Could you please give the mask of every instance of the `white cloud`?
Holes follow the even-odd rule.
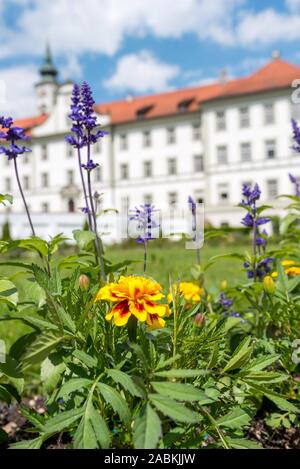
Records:
[[[243,14],[236,30],[237,38],[237,42],[245,46],[251,46],[261,44],[268,45],[280,41],[292,41],[300,38],[300,15],[283,13],[276,11],[273,9],[266,9],[257,13],[249,12]]]
[[[126,35],[136,37],[148,34],[158,37],[180,37],[184,34],[192,32],[202,39],[208,39],[227,44],[233,43],[232,22],[236,7],[242,4],[244,0],[213,0],[209,2],[205,0],[185,0],[174,2],[174,0],[131,0],[127,2],[120,0],[9,0],[21,2],[22,7],[18,13],[17,26],[14,31],[1,28],[0,32],[1,50],[1,55],[19,54],[38,55],[43,52],[45,40],[50,40],[56,53],[66,54],[71,53],[78,54],[86,52],[99,52],[109,55],[115,54],[120,48]]]
[[[160,61],[148,51],[144,50],[136,54],[129,54],[122,57],[117,63],[116,69],[113,75],[103,83],[105,87],[112,90],[133,91],[140,93],[152,91],[155,92],[164,90],[169,88],[170,82],[173,79],[179,74],[180,70],[178,66],[165,63]]]
[[[65,63],[60,68],[60,72],[63,78],[66,79],[77,79],[82,77],[82,69],[81,65],[77,56],[73,54],[69,54],[66,59]]]
[[[10,114],[14,117],[22,117],[36,114],[35,104],[34,85],[37,81],[37,75],[34,67],[22,66],[17,66],[4,69],[0,69],[0,114]],[[2,95],[1,90],[5,91]]]
[[[295,11],[300,10],[300,0],[286,0],[286,2],[285,2],[288,9],[292,10],[290,11]]]

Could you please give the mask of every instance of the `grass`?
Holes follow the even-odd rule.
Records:
[[[161,247],[157,247],[157,243],[154,242],[149,245],[149,258],[147,271],[147,275],[151,276],[161,283],[167,290],[170,279],[175,282],[179,279],[186,281],[193,280],[191,273],[191,268],[196,260],[196,253],[192,250],[186,250],[183,242],[179,243],[163,243]],[[240,260],[222,259],[209,268],[205,275],[205,284],[211,293],[218,291],[223,280],[227,280],[229,286],[233,286],[245,278],[245,274],[242,269]],[[117,246],[107,248],[106,253],[106,258],[113,263],[119,263],[128,259],[135,261],[128,269],[128,273],[143,274],[143,247],[139,245],[135,245],[131,247]],[[223,242],[216,245],[212,245],[206,244],[201,251],[201,262],[206,263],[213,256],[228,254],[234,252],[238,252],[242,253],[247,247],[244,245],[237,245]],[[26,332],[31,332],[30,328],[17,321],[12,321],[8,322],[0,322],[0,339],[4,340],[8,349],[15,340]],[[10,276],[17,286],[19,291],[19,295],[21,300],[25,298],[29,288],[34,288],[34,285],[24,282],[22,275],[16,268],[0,267],[0,276]]]

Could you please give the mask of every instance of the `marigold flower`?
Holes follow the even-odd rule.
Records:
[[[295,276],[300,275],[300,267],[292,266],[294,267],[290,267],[285,270],[286,274],[289,276]]]
[[[285,272],[288,276],[293,276],[300,275],[300,266],[299,268],[296,264],[298,263],[296,261],[287,259],[288,260],[282,260],[281,263],[284,268]],[[279,277],[278,276],[278,271],[277,273],[276,271],[272,273],[272,277],[275,278]]]
[[[121,276],[117,283],[110,283],[100,289],[96,297],[95,301],[107,301],[115,303],[111,310],[105,317],[108,321],[113,319],[116,326],[122,326],[126,325],[131,315],[135,316],[140,322],[146,322],[152,328],[159,328],[164,327],[165,322],[162,318],[169,313],[169,305],[157,303],[164,297],[161,285],[153,280],[140,276]]]
[[[185,300],[189,303],[194,302],[199,302],[201,298],[201,296],[204,292],[204,289],[195,284],[191,282],[180,282],[178,286],[178,284],[173,284],[173,290],[175,295],[179,294],[183,296]],[[168,299],[169,303],[172,302],[172,292],[170,292],[168,296]]]

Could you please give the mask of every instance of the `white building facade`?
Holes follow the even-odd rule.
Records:
[[[101,194],[101,209],[115,209],[120,212],[145,202],[152,203],[159,209],[186,205],[189,195],[204,205],[206,222],[214,226],[228,225],[239,226],[242,212],[237,206],[241,199],[241,184],[258,182],[262,190],[262,201],[276,206],[272,214],[282,214],[283,202],[275,198],[281,194],[293,194],[293,188],[287,173],[300,177],[300,156],[291,149],[292,143],[291,119],[300,117],[300,105],[292,101],[292,81],[300,77],[300,68],[277,58],[249,77],[204,86],[143,97],[129,97],[125,100],[95,106],[102,128],[109,133],[94,148],[93,159],[101,165],[93,174],[94,190]],[[58,84],[56,71],[49,50],[41,72],[41,81],[36,86],[38,116],[17,122],[28,130],[32,152],[21,157],[19,163],[22,183],[39,235],[46,236],[62,232],[68,233],[84,224],[84,217],[80,209],[84,205],[76,154],[64,140],[70,129],[69,111],[72,83]],[[12,165],[2,157],[0,161],[0,193],[11,193],[14,197],[14,205],[0,208],[0,226],[9,219],[13,236],[20,237],[30,233],[14,177]],[[120,237],[115,214],[104,217],[100,223],[108,241],[117,241]]]

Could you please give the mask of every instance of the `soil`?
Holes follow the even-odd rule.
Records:
[[[273,429],[267,426],[265,422],[263,413],[258,413],[248,430],[247,437],[252,440],[257,442],[266,449],[300,449],[300,433],[299,429],[293,427],[288,429],[281,427],[277,429]],[[32,425],[20,414],[19,405],[14,404],[10,405],[0,403],[0,427],[7,435],[7,441],[0,441],[0,449],[7,449],[10,444],[24,440],[33,439],[35,435],[27,431]],[[47,442],[43,449],[66,449],[70,447],[70,439],[67,434],[60,434]],[[42,396],[36,396],[30,399],[24,399],[22,404],[32,409],[41,414],[45,413],[46,410]]]

